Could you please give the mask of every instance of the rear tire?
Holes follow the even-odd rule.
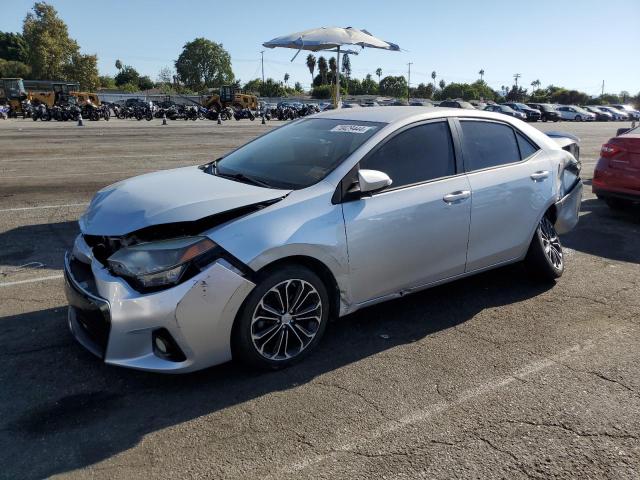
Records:
[[[525,264],[529,272],[534,276],[543,281],[551,282],[562,276],[564,269],[564,259],[561,244],[557,233],[550,219],[545,215],[538,224],[525,259]]]
[[[322,280],[312,271],[305,267],[297,265],[290,265],[264,272],[257,281],[257,285],[247,298],[240,310],[234,324],[231,341],[233,358],[253,368],[274,370],[287,367],[299,361],[310,353],[319,342],[326,328],[330,309],[329,296]]]

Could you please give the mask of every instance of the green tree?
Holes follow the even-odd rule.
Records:
[[[311,54],[309,54],[306,59],[306,64],[308,68],[312,78],[312,82],[313,82],[315,66],[316,66],[316,61],[315,57]]]
[[[491,100],[495,101],[498,97],[498,93],[492,89],[482,80],[478,80],[470,85],[478,94],[477,99],[482,99],[485,101]]]
[[[152,89],[154,87],[154,83],[149,76],[141,76],[138,81],[138,86],[141,91]]]
[[[134,67],[127,65],[123,65],[119,72],[115,77],[115,82],[118,87],[120,87],[126,84],[136,85],[137,87],[140,77],[140,75]]]
[[[380,81],[380,93],[383,95],[399,98],[404,98],[407,94],[407,84],[405,76],[387,76]]]
[[[322,56],[320,56],[317,63],[318,67],[319,74],[321,78],[321,84],[326,84],[327,82],[328,65],[326,59]],[[314,84],[315,86],[315,81]]]
[[[77,53],[72,56],[70,62],[63,67],[63,74],[65,79],[79,82],[81,90],[86,91],[96,91],[100,85],[100,82],[97,65],[97,55],[84,55]]]
[[[330,57],[328,64],[331,78],[331,83],[335,83],[335,77],[337,70],[337,66],[335,57]]]
[[[117,88],[116,87],[115,81],[113,77],[109,76],[99,76],[99,80],[100,88],[113,89]]]
[[[445,80],[443,79],[441,79],[439,83],[439,86],[442,91],[445,88],[446,84]]]
[[[361,83],[361,89],[359,94],[370,95],[374,95],[378,94],[379,88],[379,82],[375,82],[372,78],[371,74],[367,74],[365,78]],[[355,91],[354,94],[358,94]]]
[[[257,93],[259,94],[262,81],[259,79],[255,79],[246,83],[243,88],[246,92],[253,93]]]
[[[478,99],[480,95],[476,89],[471,85],[464,83],[454,83],[449,84],[444,87],[440,93],[440,99],[456,99],[460,98],[466,100]]]
[[[382,72],[382,70],[379,66],[374,73],[378,76],[378,84],[380,84]]]
[[[294,86],[294,91],[299,92],[303,92],[303,89],[301,84],[299,83],[301,82],[296,82]]]
[[[58,79],[64,76],[65,65],[72,64],[74,55],[79,55],[79,47],[76,41],[69,37],[67,26],[64,21],[59,18],[55,7],[43,2],[35,2],[33,12],[29,12],[23,22],[23,37],[28,49],[28,63],[32,70],[32,75],[37,78]]]
[[[227,51],[223,48],[223,45],[204,38],[198,38],[185,44],[182,52],[175,62],[175,66],[178,77],[187,87],[198,89],[217,87],[233,83],[234,79],[231,63],[231,58]]]
[[[532,90],[532,94],[538,89],[540,88],[541,83],[539,79],[537,79],[531,82]]]
[[[26,78],[30,76],[31,70],[29,66],[21,62],[12,60],[8,61],[0,58],[0,77],[11,78]]]
[[[413,96],[417,98],[424,98],[429,99],[433,98],[434,90],[433,84],[429,83],[429,84],[420,83],[416,89],[412,91]]]
[[[332,92],[332,86],[325,84],[321,84],[323,85],[314,86],[312,90],[311,94],[313,98],[324,99],[331,98]]]
[[[121,60],[117,59],[115,63],[115,66],[118,71],[122,70],[123,66]]]
[[[0,59],[3,59],[7,61],[13,61],[25,63],[28,61],[28,47],[23,37],[20,33],[0,32]]]
[[[342,73],[344,73],[347,77],[348,79],[351,75],[351,71],[352,73],[350,59],[349,55],[345,53],[342,58],[342,68],[341,66]]]
[[[288,83],[288,81],[290,77],[288,73],[285,73],[284,78],[284,82],[286,86]]]

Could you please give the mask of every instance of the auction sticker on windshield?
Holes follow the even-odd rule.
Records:
[[[357,125],[348,124],[344,125],[337,125],[330,130],[332,132],[356,133],[360,134],[365,133],[370,130],[376,128],[375,126],[369,126]]]

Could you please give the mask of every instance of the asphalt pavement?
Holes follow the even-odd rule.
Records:
[[[25,120],[0,121],[0,405],[0,479],[74,478],[117,479],[158,478],[300,479],[559,478],[640,478],[640,211],[613,212],[591,194],[590,181],[600,146],[624,123],[584,123],[536,124],[542,130],[567,130],[581,137],[585,192],[578,228],[562,238],[566,256],[566,273],[553,287],[531,280],[520,265],[513,265],[359,311],[330,325],[318,350],[299,365],[280,372],[254,373],[231,363],[181,377],[150,374],[106,366],[76,343],[68,332],[61,271],[63,255],[77,233],[77,219],[97,189],[136,174],[209,161],[281,123],[178,121],[168,123],[113,119],[109,122],[62,123]]]

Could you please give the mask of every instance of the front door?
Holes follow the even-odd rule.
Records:
[[[465,265],[471,207],[469,183],[465,175],[457,172],[454,150],[448,122],[440,120],[409,127],[385,140],[360,162],[360,168],[383,171],[392,179],[392,185],[378,193],[342,203],[348,247],[352,298],[355,303],[360,303],[403,290],[427,284],[463,273]]]

